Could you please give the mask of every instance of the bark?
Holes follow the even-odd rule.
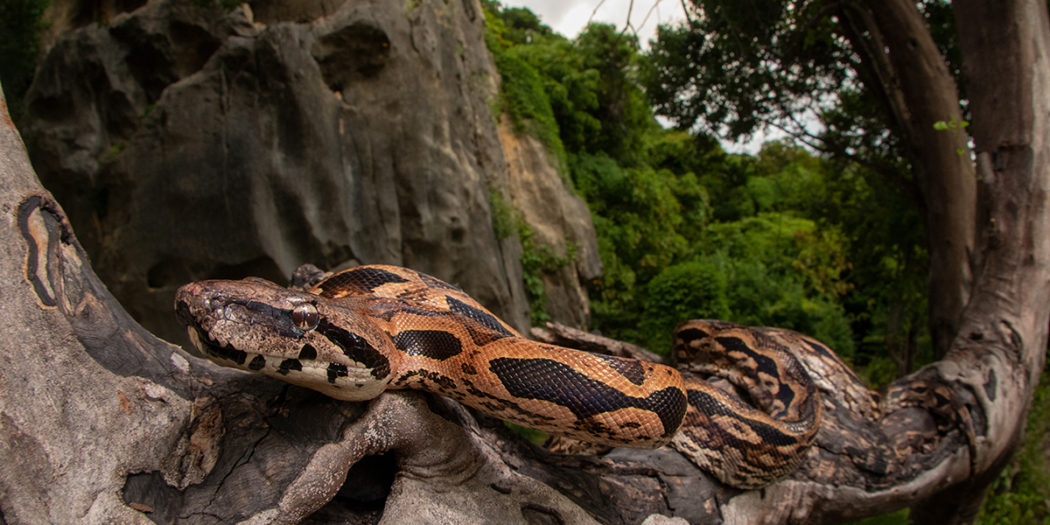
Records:
[[[943,356],[951,344],[969,296],[972,277],[971,260],[975,238],[976,177],[973,164],[969,157],[968,134],[961,128],[936,130],[933,125],[938,122],[961,124],[963,119],[957,86],[915,3],[907,0],[889,0],[882,2],[840,2],[839,8],[847,35],[862,60],[861,74],[866,86],[879,96],[908,147],[906,152],[919,188],[930,260],[929,295],[930,329],[937,357]]]
[[[343,403],[276,381],[214,366],[152,336],[136,324],[98,281],[62,210],[35,178],[14,127],[0,104],[0,304],[6,322],[0,325],[0,514],[3,523],[128,522],[190,523],[465,522],[658,523],[666,515],[696,523],[828,523],[878,514],[918,504],[916,516],[929,521],[935,508],[963,497],[974,503],[1014,449],[1045,357],[1050,301],[1050,162],[1047,51],[1050,28],[1043,3],[1011,2],[1000,10],[961,1],[958,12],[974,21],[963,29],[968,78],[987,82],[971,90],[979,167],[978,271],[955,338],[945,358],[893,384],[882,397],[870,392],[846,371],[812,359],[805,363],[820,388],[825,413],[817,441],[796,473],[761,490],[742,492],[719,485],[673,451],[617,449],[594,456],[558,456],[525,442],[499,424],[440,397],[388,393],[368,403]],[[552,327],[556,340],[631,353],[628,345]],[[971,515],[956,511],[942,520],[965,522]]]
[[[1040,349],[1046,349],[1046,331],[1037,328],[1047,323],[1046,295],[1048,291],[1045,260],[1023,255],[1046,245],[1050,229],[1047,202],[1050,171],[1050,102],[1046,97],[1050,84],[1047,54],[1050,50],[1046,3],[1037,1],[985,2],[964,0],[953,3],[963,56],[969,58],[964,65],[964,75],[971,102],[980,199],[978,205],[981,232],[977,252],[983,263],[955,345],[959,353],[978,354],[984,350],[986,333],[994,329],[1011,339],[1034,333],[1043,339],[1030,342]],[[999,456],[987,455],[989,475],[978,476],[914,510],[919,523],[966,523],[972,521],[978,509],[975,505],[959,507],[951,502],[980,502],[999,468],[1007,462],[1021,436],[1031,397],[1020,397],[1022,403],[1000,414],[997,440],[1006,443]],[[1025,385],[1037,384],[1046,354],[1042,351],[1000,356],[1021,361],[1015,376],[1003,379]],[[1017,310],[1024,304],[1043,306],[1031,311]],[[991,79],[1013,79],[1005,82]]]

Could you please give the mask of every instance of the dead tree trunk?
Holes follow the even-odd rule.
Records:
[[[980,456],[979,475],[944,492],[917,509],[914,515],[920,523],[965,523],[973,520],[988,485],[1010,456],[1023,430],[1023,423],[1045,359],[1047,313],[1047,261],[1034,254],[1046,249],[1050,227],[1047,204],[1050,175],[1050,104],[1045,95],[1050,87],[1050,34],[1045,3],[1036,1],[984,2],[969,0],[953,4],[964,61],[964,74],[971,101],[979,193],[978,212],[980,272],[953,347],[953,353],[975,361],[975,370],[984,370],[989,386],[1018,388],[1018,395],[1010,409],[993,414],[988,426],[999,436],[988,435],[988,443],[999,442],[998,453]],[[1005,377],[995,375],[992,360],[1016,361],[1013,375]],[[974,502],[960,507],[957,502]]]
[[[63,212],[35,178],[19,138],[2,105],[0,124],[0,295],[4,322],[0,327],[0,515],[4,523],[128,522],[257,523],[328,522],[489,522],[638,523],[655,514],[680,517],[695,523],[816,523],[863,517],[917,504],[923,518],[944,502],[979,494],[1014,450],[1044,358],[1050,314],[1050,138],[1045,93],[1050,90],[1046,4],[1032,0],[994,8],[963,2],[958,7],[976,25],[963,27],[966,58],[986,56],[984,61],[968,62],[971,79],[996,80],[971,89],[979,168],[978,269],[958,333],[946,358],[898,381],[880,398],[849,378],[848,373],[806,362],[821,389],[825,416],[816,444],[796,473],[760,491],[743,492],[721,486],[670,449],[647,451],[617,449],[600,456],[557,456],[525,442],[499,425],[442,398],[411,394],[385,394],[370,403],[345,403],[262,377],[213,367],[139,328],[97,279]],[[591,348],[624,346],[580,337]],[[971,518],[964,508],[948,517],[959,522]],[[573,334],[559,330],[560,342],[572,341]]]
[[[921,215],[924,220],[930,257],[929,298],[929,325],[936,357],[942,357],[950,346],[969,296],[972,279],[971,257],[974,249],[976,192],[974,166],[968,155],[968,135],[961,126],[963,119],[956,82],[914,2],[906,0],[889,0],[884,2],[832,1],[844,19],[843,28],[862,61],[860,71],[864,83],[879,99],[901,135],[921,197]],[[938,121],[952,127],[946,130],[935,130]]]

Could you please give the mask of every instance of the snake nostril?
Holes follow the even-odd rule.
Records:
[[[184,324],[188,325],[195,324],[199,320],[194,312],[208,311],[212,309],[211,300],[208,293],[206,293],[204,283],[198,282],[192,282],[178,288],[175,293],[175,308],[177,318]]]

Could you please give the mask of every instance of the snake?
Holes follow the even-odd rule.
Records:
[[[459,288],[427,274],[398,266],[364,265],[337,272],[304,289],[284,287],[261,278],[194,281],[176,290],[175,310],[196,349],[217,364],[266,375],[345,401],[372,400],[389,390],[414,389],[445,396],[491,416],[523,426],[597,445],[654,448],[669,445],[726,486],[747,490],[764,487],[796,469],[813,442],[821,420],[820,394],[795,353],[829,351],[814,339],[783,329],[757,330],[725,321],[695,320],[682,323],[674,332],[673,365],[575,350],[526,338]]]

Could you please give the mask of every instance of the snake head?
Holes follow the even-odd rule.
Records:
[[[313,294],[287,289],[262,279],[249,278],[237,281],[214,280],[189,283],[176,291],[175,307],[178,318],[187,326],[190,339],[203,354],[218,364],[261,373],[344,400],[362,400],[374,398],[384,391],[391,378],[391,359],[396,357],[389,338],[355,311],[352,301],[327,299]]]

